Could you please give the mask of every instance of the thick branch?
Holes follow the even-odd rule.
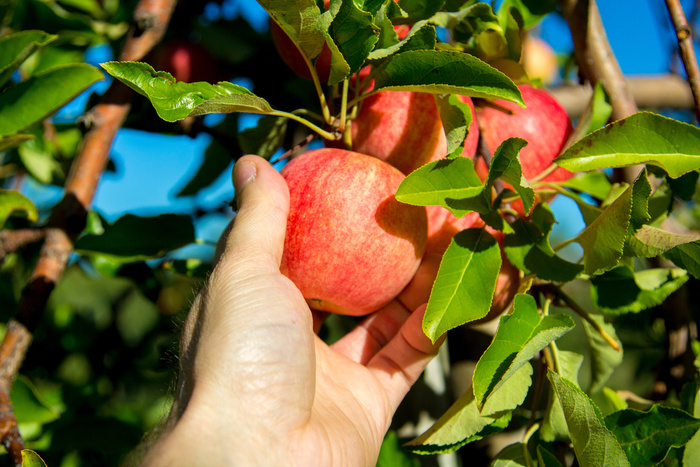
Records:
[[[624,78],[622,72],[610,46],[595,0],[561,0],[560,3],[563,14],[569,25],[574,43],[576,60],[583,75],[594,85],[601,82],[611,99],[613,110],[612,116],[613,120],[618,120],[629,116],[637,111],[637,107]]]
[[[16,465],[21,465],[22,440],[16,433],[16,422],[8,396],[9,390],[31,341],[31,334],[43,312],[48,298],[64,271],[73,248],[74,240],[84,227],[86,215],[95,193],[99,179],[107,164],[110,147],[117,131],[122,125],[130,109],[132,91],[115,80],[96,107],[89,112],[86,121],[89,127],[71,169],[65,188],[64,197],[53,212],[39,258],[22,293],[14,318],[10,321],[0,349],[0,439],[11,452]],[[160,41],[166,29],[177,0],[141,0],[134,12],[134,25],[129,32],[119,58],[123,60],[140,60]]]
[[[688,82],[695,102],[695,113],[697,121],[700,123],[700,72],[696,58],[691,28],[686,18],[679,0],[666,0],[668,11],[676,32],[679,46],[679,52],[685,68]]]
[[[574,51],[581,74],[594,85],[600,82],[610,97],[612,108],[612,119],[617,120],[625,118],[637,112],[637,106],[628,88],[621,70],[610,45],[595,0],[560,0],[560,7],[571,31],[574,44]],[[638,166],[622,168],[616,172],[617,178],[631,183],[636,177],[642,168]]]
[[[693,96],[686,81],[677,75],[670,74],[668,75],[626,77],[627,85],[638,107],[649,109],[661,109],[665,108],[678,109],[693,109],[694,105]],[[573,119],[581,116],[591,98],[593,91],[591,86],[586,84],[581,85],[566,84],[559,87],[547,89],[553,96],[566,110]]]

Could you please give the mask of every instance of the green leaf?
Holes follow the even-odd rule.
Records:
[[[244,154],[255,154],[269,160],[276,151],[283,146],[284,138],[286,134],[288,123],[288,118],[267,116],[260,119],[255,127],[249,128],[243,131],[238,135],[240,144]]]
[[[549,238],[555,221],[553,213],[546,203],[539,203],[535,207],[529,220],[518,218],[512,225],[513,232],[505,234],[504,243],[504,250],[509,260],[519,269],[528,274],[535,274],[541,279],[559,282],[569,282],[583,273],[583,266],[566,261],[557,255],[550,245]]]
[[[140,94],[148,98],[159,116],[164,120],[172,122],[191,116],[202,115],[210,113],[221,113],[242,112],[264,114],[270,114],[275,112],[264,99],[256,96],[244,87],[227,82],[221,82],[217,84],[202,82],[190,83],[178,82],[167,72],[156,72],[149,64],[137,62],[106,62],[101,65],[107,72]]]
[[[412,50],[434,50],[437,40],[435,27],[426,21],[419,21],[413,25],[404,39],[399,42],[393,26],[390,22],[389,31],[397,40],[388,44],[377,43],[375,49],[366,57],[370,60],[378,60],[386,58],[396,53]],[[383,39],[380,34],[380,41]]]
[[[547,374],[564,412],[577,460],[582,467],[596,467],[604,465],[625,466],[631,466],[627,458],[624,451],[611,431],[607,429],[597,408],[583,391],[567,380],[562,378],[550,369]]]
[[[500,414],[492,416],[482,415],[478,409],[472,389],[467,390],[426,432],[406,444],[405,447],[417,453],[433,454],[438,453],[451,452],[468,443],[480,439],[490,426],[499,424],[499,420],[510,420],[510,412],[522,404],[526,397],[531,384],[532,366],[528,363],[516,372],[494,395],[491,402],[487,402],[488,412]]]
[[[8,190],[0,189],[0,228],[2,228],[9,217],[18,213],[22,213],[27,217],[29,221],[34,222],[38,219],[38,211],[34,204],[27,198],[18,192],[13,190]]]
[[[599,392],[592,396],[596,399],[596,403],[600,409],[602,414],[607,415],[628,408],[627,402],[618,394],[618,392],[606,386]]]
[[[649,112],[638,112],[629,117],[617,121],[592,133],[569,148],[555,160],[557,164],[573,172],[586,171],[612,167],[623,167],[641,164],[648,164],[660,167],[674,179],[686,173],[700,169],[700,128]]]
[[[609,378],[618,367],[622,364],[623,358],[623,352],[614,349],[610,345],[593,326],[584,320],[584,327],[588,342],[590,351],[591,371],[591,381],[589,390],[589,394],[594,394],[601,390]],[[611,323],[606,323],[604,317],[597,315],[590,315],[591,318],[616,341],[622,349],[622,345],[616,334],[615,328]]]
[[[21,467],[46,467],[46,463],[44,461],[35,451],[27,449],[23,449],[21,452],[22,460]]]
[[[538,462],[540,467],[563,467],[556,456],[542,445],[538,445],[537,450]]]
[[[406,22],[409,23],[413,23],[419,20],[431,17],[439,11],[445,2],[445,0],[400,0],[400,6],[407,15]]]
[[[367,57],[374,48],[379,36],[379,28],[375,25],[373,14],[360,8],[354,1],[343,1],[330,26],[330,33],[350,68],[350,73],[357,72],[363,65]],[[330,80],[328,84],[337,84],[336,80]]]
[[[534,202],[535,195],[534,191],[522,174],[522,168],[518,155],[521,149],[529,143],[525,140],[520,138],[508,138],[500,144],[494,154],[489,169],[489,173],[484,192],[486,194],[491,192],[491,188],[496,179],[500,178],[514,188],[522,199],[525,213],[528,215]]]
[[[530,464],[526,456],[527,445],[523,443],[515,443],[505,447],[494,457],[488,467],[528,467]]]
[[[434,95],[447,139],[447,153],[452,154],[456,152],[458,156],[461,155],[468,130],[473,118],[469,105],[461,101],[457,95],[438,95]]]
[[[60,415],[55,411],[43,400],[34,386],[29,379],[24,376],[19,375],[12,386],[10,397],[14,411],[18,424],[45,424],[58,419]]]
[[[375,71],[375,87],[373,92],[383,89],[392,90],[404,90],[442,94],[456,94],[475,97],[504,99],[524,106],[520,92],[516,85],[504,74],[470,54],[447,51],[437,51],[417,50],[404,52],[388,57]]]
[[[676,265],[687,270],[689,274],[696,278],[700,278],[700,241],[677,245],[662,255],[671,261]]]
[[[615,267],[622,256],[626,239],[633,229],[641,227],[641,223],[647,219],[646,211],[647,201],[651,191],[651,186],[644,170],[631,186],[611,204],[589,225],[573,240],[583,246],[585,272],[590,275],[597,274]]]
[[[535,26],[548,14],[556,9],[556,0],[504,0],[501,5],[498,11],[499,18],[507,13],[510,8],[515,7],[521,15],[524,21],[523,28],[529,29]]]
[[[13,72],[18,69],[23,62],[38,49],[54,41],[59,36],[36,30],[25,30],[0,38],[0,89],[9,80]]]
[[[103,79],[102,73],[96,68],[86,64],[73,64],[53,68],[37,74],[25,81],[8,88],[0,94],[0,136],[11,135],[27,128],[52,114],[92,84]]]
[[[230,165],[233,160],[231,153],[225,147],[214,139],[204,153],[204,158],[201,165],[197,171],[187,184],[178,192],[176,196],[189,196],[196,195],[201,189],[211,185]],[[249,153],[257,154],[254,150]]]
[[[679,269],[649,269],[637,272],[626,266],[619,266],[598,276],[591,278],[591,293],[593,302],[596,307],[607,314],[618,315],[628,313],[637,313],[643,310],[657,306],[664,302],[666,298],[681,287],[688,279],[686,271]]]
[[[167,252],[194,242],[195,238],[194,227],[190,216],[177,214],[165,214],[153,217],[140,217],[130,214],[126,214],[118,219],[115,223],[105,228],[105,232],[101,235],[85,235],[76,242],[76,251],[82,254],[99,254],[125,262],[138,261],[162,256]]]
[[[670,232],[648,225],[644,225],[629,239],[625,254],[631,256],[646,258],[658,256],[676,247],[694,242],[700,241],[700,235],[681,235]]]
[[[458,233],[453,237],[442,259],[423,320],[423,332],[434,342],[446,331],[468,322],[482,318],[488,314],[491,304],[501,263],[500,251],[497,240],[484,229],[471,228]]]
[[[615,435],[631,464],[636,467],[653,466],[663,461],[672,447],[682,447],[693,437],[700,427],[700,420],[693,417],[684,411],[656,404],[648,411],[644,412],[633,409],[628,409],[611,414],[605,418],[605,423],[608,429]]]
[[[398,201],[408,204],[424,206],[440,206],[444,207],[457,217],[461,217],[471,211],[488,212],[488,206],[484,203],[482,194],[484,187],[474,168],[473,161],[468,158],[459,156],[453,159],[443,159],[431,162],[415,170],[404,179],[398,188],[395,196]]]
[[[267,11],[273,21],[275,21],[298,47],[302,53],[310,59],[316,58],[321,52],[326,40],[328,14],[322,15],[320,9],[314,0],[258,0],[259,4]]]
[[[547,409],[539,431],[540,438],[544,441],[549,442],[559,441],[568,443],[571,437],[565,415],[562,407],[552,389],[551,395],[548,399]],[[583,355],[574,352],[559,350],[557,354],[558,369],[560,376],[570,382],[578,388],[580,388],[579,379],[580,370],[584,359]]]
[[[585,172],[576,174],[575,176],[565,181],[559,182],[561,186],[575,190],[590,195],[599,200],[604,200],[610,192],[612,185],[604,173],[595,171],[597,172]]]
[[[409,452],[402,448],[401,443],[396,433],[394,430],[390,430],[385,436],[381,446],[378,458],[375,467],[421,467],[421,461]]]
[[[501,317],[497,332],[492,342],[476,364],[472,380],[475,398],[479,407],[485,415],[490,414],[483,412],[484,405],[491,395],[496,391],[523,365],[531,359],[542,349],[569,331],[575,326],[571,316],[564,314],[550,315],[542,317],[538,312],[533,296],[518,294],[515,298],[512,314]]]

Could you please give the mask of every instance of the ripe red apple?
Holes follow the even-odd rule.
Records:
[[[559,155],[573,130],[571,121],[565,110],[546,90],[526,84],[518,85],[527,108],[520,107],[514,103],[500,100],[493,101],[499,108],[485,107],[477,112],[477,118],[483,140],[492,154],[505,139],[512,137],[519,137],[528,141],[528,145],[522,149],[519,156],[525,178],[529,180],[539,175],[550,166],[554,158]],[[572,177],[574,173],[559,167],[542,180],[549,181],[561,181]],[[487,172],[484,162],[479,158],[476,162],[477,172],[481,175]]]
[[[357,316],[371,313],[395,298],[413,277],[424,254],[427,240],[427,218],[425,208],[403,204],[394,199],[394,193],[405,176],[388,164],[376,158],[342,149],[326,148],[309,151],[291,160],[281,171],[288,184],[290,192],[290,206],[281,271],[293,281],[314,309]]]
[[[447,142],[437,106],[432,94],[407,91],[381,91],[366,98],[356,118],[351,121],[350,133],[352,141],[352,150],[379,158],[389,163],[407,175],[427,163],[445,157],[447,153]],[[477,148],[479,137],[478,125],[474,117],[469,128],[469,133],[465,141],[464,156],[473,158]],[[473,110],[473,103],[469,97],[460,96],[461,101],[468,103]],[[329,142],[329,146],[337,147],[340,143]]]
[[[207,82],[216,82],[220,80],[220,75],[216,65],[216,61],[204,46],[198,43],[184,40],[174,40],[166,43],[156,52],[154,62],[154,68],[158,71],[168,71],[177,81],[190,82],[204,81]]]

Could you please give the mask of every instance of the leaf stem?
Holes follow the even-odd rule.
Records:
[[[531,184],[542,180],[546,177],[553,173],[559,167],[556,163],[552,162],[548,167],[539,174],[531,179],[529,180],[528,180]]]
[[[298,122],[306,126],[317,133],[324,138],[330,140],[338,140],[337,136],[333,133],[324,130],[318,126],[299,116],[292,113],[281,111],[275,110],[272,112],[268,113],[268,115],[283,117],[285,117]]]
[[[585,310],[569,296],[564,292],[556,287],[555,290],[559,298],[563,300],[565,304],[593,327],[610,346],[618,352],[622,351],[622,349],[617,341],[602,328],[599,323],[592,319],[589,313]]]
[[[346,78],[343,82],[343,88],[342,92],[341,105],[340,122],[338,130],[342,133],[346,130],[345,129],[347,118],[348,100],[349,84],[349,80]]]
[[[323,115],[323,120],[330,125],[331,121],[330,109],[329,109],[325,94],[315,67],[311,62],[311,60],[299,49],[302,56],[310,71],[313,83],[318,96]]]

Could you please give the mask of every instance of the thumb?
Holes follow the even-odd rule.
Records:
[[[229,269],[228,264],[232,267],[248,266],[261,268],[258,272],[278,272],[283,250],[289,206],[289,192],[285,180],[267,161],[259,156],[247,155],[237,161],[233,169],[233,181],[238,211],[235,219],[221,238],[217,247],[217,268]],[[229,271],[218,271],[224,275]]]

